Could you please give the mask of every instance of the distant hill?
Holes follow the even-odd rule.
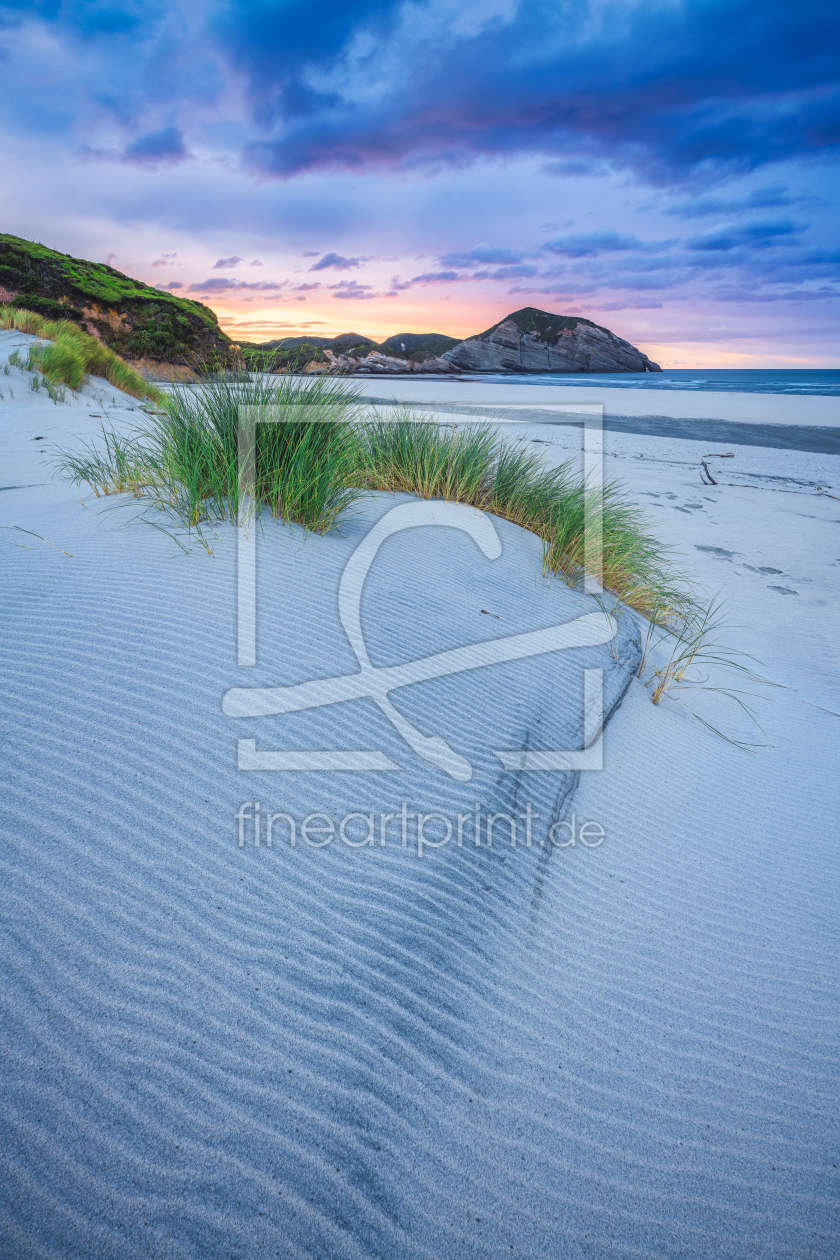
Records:
[[[458,338],[436,333],[401,333],[393,335],[381,343],[360,333],[348,332],[329,338],[306,334],[284,338],[262,343],[244,343],[249,349],[270,350],[288,350],[307,345],[323,348],[328,347],[338,353],[345,353],[357,347],[367,347],[400,357],[407,357],[420,352],[428,352],[429,357],[436,356],[460,343]]]
[[[345,374],[400,375],[417,372],[440,374],[455,372],[530,373],[578,373],[657,372],[661,370],[644,353],[608,329],[581,316],[562,315],[527,306],[508,315],[483,332],[463,340],[437,333],[397,333],[380,344],[357,333],[346,333],[332,339],[301,335],[244,350],[247,358],[275,347],[275,370],[300,370],[307,362],[322,365],[324,369]]]
[[[95,335],[124,359],[186,364],[239,357],[231,339],[220,329],[214,312],[202,304],[146,285],[105,264],[88,262],[10,234],[0,234],[0,303],[37,312],[51,319],[68,319]]]
[[[383,352],[400,356],[407,355],[409,358],[420,352],[428,352],[429,356],[439,356],[459,343],[459,339],[442,334],[434,333],[400,333],[392,336],[382,343],[380,348]]]
[[[465,340],[442,356],[453,368],[465,372],[498,373],[635,373],[658,372],[662,369],[636,347],[607,329],[579,316],[565,316],[529,307],[511,313],[485,332]]]
[[[367,344],[373,347],[377,344],[373,339],[353,332],[341,334],[333,338],[322,337],[315,335],[305,334],[287,337],[263,343],[245,343],[251,348],[264,350],[273,349],[292,349],[305,344],[320,347],[329,346]]]
[[[434,361],[440,370],[448,370],[439,358],[443,352],[458,345],[459,339],[438,333],[398,333],[379,343],[366,335],[350,332],[331,338],[303,334],[261,343],[241,343],[246,362],[254,368],[263,365],[275,370],[299,370],[308,363],[332,364],[344,371],[369,370],[399,372],[402,363],[406,372],[414,370],[418,365]],[[381,357],[368,363],[368,356],[373,353]]]
[[[486,331],[476,335],[476,339],[488,340],[494,332],[504,324],[510,322],[515,323],[521,332],[534,334],[544,341],[554,340],[562,332],[571,331],[581,325],[609,333],[608,329],[580,316],[563,316],[543,311],[537,308],[526,307],[510,314]]]

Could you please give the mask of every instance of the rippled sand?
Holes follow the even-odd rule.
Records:
[[[7,777],[2,806],[4,1174],[0,1199],[3,1255],[54,1257],[337,1257],[832,1256],[836,1250],[836,845],[838,525],[837,457],[736,448],[726,486],[702,487],[691,441],[611,434],[608,458],[711,590],[725,584],[741,646],[759,656],[774,687],[761,707],[765,749],[751,758],[710,733],[690,711],[742,738],[754,730],[710,691],[655,708],[633,671],[638,651],[632,626],[623,623],[616,655],[596,646],[425,683],[391,698],[417,726],[470,753],[475,777],[461,784],[419,760],[370,699],[289,716],[232,721],[220,707],[229,686],[293,684],[358,668],[335,611],[336,579],[367,526],[395,501],[375,495],[340,538],[311,539],[272,525],[261,538],[257,668],[236,669],[234,531],[220,530],[215,553],[182,555],[166,536],[81,507],[64,487],[46,485],[35,451],[94,425],[95,402],[63,410],[27,397],[17,408],[0,404],[8,478],[2,535],[4,655],[0,729]],[[501,522],[502,557],[489,562],[466,535],[442,529],[389,540],[372,568],[361,609],[376,665],[567,621],[591,607],[586,596],[542,579],[537,541]],[[513,850],[502,826],[492,847],[452,843],[419,859],[415,843],[400,844],[399,808],[469,814],[476,800],[488,811],[600,822],[606,837],[597,847],[526,844],[521,820]],[[506,774],[492,756],[502,737],[532,748],[580,746],[582,669],[603,668],[609,710],[602,771]],[[381,748],[403,769],[355,778],[237,771],[237,738],[264,748]],[[276,820],[272,847],[254,845],[253,805],[301,820],[307,812],[392,814],[385,847],[289,845],[287,822]],[[553,461],[569,456],[573,437],[544,426],[531,432]],[[236,810],[250,802],[240,845]]]

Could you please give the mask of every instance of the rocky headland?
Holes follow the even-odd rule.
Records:
[[[464,341],[444,353],[443,358],[456,369],[466,372],[561,373],[657,372],[662,370],[641,351],[609,330],[581,317],[557,315],[527,307],[509,315],[485,332]]]
[[[662,369],[635,346],[605,328],[582,317],[559,315],[528,307],[512,313],[486,331],[462,341],[439,334],[396,334],[380,345],[369,338],[350,333],[333,339],[299,337],[246,349],[245,354],[270,350],[279,357],[274,370],[320,371],[345,375],[379,375],[494,373],[589,373],[658,372]]]

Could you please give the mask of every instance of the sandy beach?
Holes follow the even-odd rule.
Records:
[[[97,380],[57,406],[15,369],[0,378],[3,604],[3,841],[5,1164],[0,1235],[5,1256],[142,1258],[405,1257],[829,1257],[837,1252],[837,772],[840,749],[840,454],[773,445],[773,427],[837,430],[840,404],[832,398],[567,389],[527,383],[389,382],[389,394],[443,409],[454,401],[493,409],[590,402],[629,420],[654,413],[679,429],[605,432],[606,473],[622,479],[690,578],[725,600],[733,645],[760,660],[756,707],[763,734],[715,687],[728,684],[718,669],[657,707],[636,674],[641,627],[626,613],[615,638],[409,685],[390,698],[421,732],[445,738],[473,767],[463,782],[421,759],[369,696],[304,712],[236,719],[222,708],[230,688],[294,686],[359,669],[336,606],[340,574],[369,531],[409,496],[369,495],[339,534],[306,538],[298,528],[268,525],[259,537],[256,668],[236,667],[236,530],[218,526],[212,555],[151,528],[50,478],[44,460],[108,420],[130,427],[141,404]],[[500,521],[496,560],[469,535],[476,512],[450,528],[431,523],[383,542],[359,608],[377,669],[590,616],[592,598],[542,575],[539,539]],[[498,749],[582,748],[584,671],[601,670],[608,713],[601,769],[504,771]],[[243,741],[261,750],[379,750],[397,769],[355,774],[240,769]],[[416,819],[401,843],[401,803],[412,813],[480,816],[484,844],[448,842],[419,853]],[[579,457],[580,429],[531,417],[515,430],[554,464]],[[707,445],[690,427],[698,420],[768,428],[767,444]],[[550,824],[572,817],[602,830],[598,844],[539,843]],[[302,841],[301,821],[314,813],[355,822],[320,848]],[[518,818],[515,849],[502,822],[486,846],[490,813]],[[748,755],[703,723],[762,746]],[[540,819],[528,846],[521,821],[529,804]],[[0,332],[1,367],[22,335]],[[701,460],[714,451],[715,485],[703,484]]]

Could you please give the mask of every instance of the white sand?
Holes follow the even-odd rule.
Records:
[[[424,684],[391,697],[404,714],[474,758],[475,780],[460,785],[418,760],[370,701],[238,724],[220,711],[227,687],[295,682],[356,669],[334,605],[338,575],[368,524],[393,501],[379,496],[341,537],[302,540],[298,531],[271,527],[261,541],[258,669],[235,667],[234,531],[221,529],[215,553],[181,556],[167,536],[82,507],[66,487],[47,483],[37,450],[94,430],[103,407],[127,423],[135,401],[85,393],[73,407],[55,407],[13,374],[0,378],[0,476],[3,533],[4,700],[0,728],[8,784],[2,805],[4,1176],[0,1200],[2,1255],[49,1257],[585,1257],[831,1257],[837,1252],[836,771],[840,730],[836,634],[839,590],[840,459],[735,446],[729,485],[702,488],[694,442],[609,433],[607,469],[622,476],[710,591],[723,586],[739,646],[761,658],[774,687],[760,707],[767,748],[750,758],[671,702],[656,708],[635,680],[606,728],[604,770],[576,775],[504,775],[491,757],[506,738],[545,748],[580,738],[580,668],[600,663],[613,696],[623,687],[635,649],[625,634],[616,664],[604,648],[556,654]],[[371,571],[362,610],[376,665],[568,620],[588,607],[585,597],[541,580],[536,541],[503,523],[501,558],[489,562],[463,533],[430,529],[388,540]],[[607,837],[598,849],[446,848],[418,860],[415,850],[300,847],[238,845],[234,812],[244,800],[283,811],[446,808],[532,803],[549,814],[567,792],[565,811],[602,823]],[[384,748],[404,771],[356,777],[237,772],[236,739],[247,734],[262,748]],[[684,704],[737,738],[754,729],[718,694],[682,692]],[[568,457],[576,434],[548,426],[532,430],[551,461]]]

